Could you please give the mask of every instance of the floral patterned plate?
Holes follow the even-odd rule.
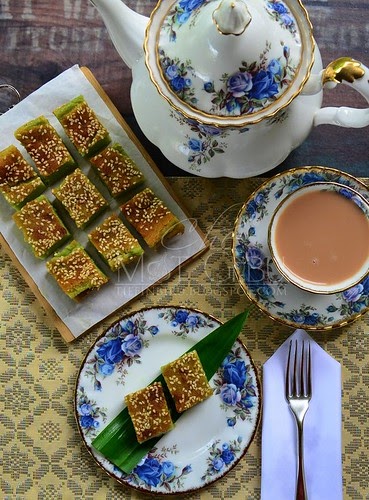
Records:
[[[260,385],[253,362],[243,344],[238,340],[210,382],[214,390],[213,396],[184,413],[176,423],[175,428],[160,439],[157,444],[129,475],[124,473],[91,447],[91,443],[96,436],[122,409],[125,395],[145,386],[160,373],[160,366],[178,357],[219,325],[217,320],[199,311],[174,307],[161,307],[141,310],[126,316],[111,326],[94,344],[84,359],[77,378],[75,398],[75,412],[78,426],[84,442],[97,464],[120,483],[150,493],[172,494],[192,491],[206,486],[220,478],[233,468],[246,452],[255,434],[260,416]]]
[[[293,169],[277,175],[260,186],[243,205],[236,219],[233,237],[233,260],[238,279],[246,295],[262,310],[273,319],[291,326],[308,330],[326,330],[341,326],[353,321],[369,309],[369,277],[365,278],[357,285],[343,292],[324,296],[304,291],[285,281],[275,267],[270,254],[267,240],[268,228],[273,211],[286,196],[300,186],[319,181],[335,182],[352,187],[368,200],[369,192],[367,187],[357,179],[336,169],[316,166]]]

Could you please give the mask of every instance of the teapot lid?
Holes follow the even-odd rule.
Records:
[[[173,108],[180,111],[187,117],[203,123],[242,126],[260,121],[267,116],[273,116],[298,95],[309,76],[313,62],[314,44],[311,25],[306,11],[299,0],[177,0],[161,0],[153,11],[146,31],[145,46],[146,63],[152,80],[163,97],[167,99]]]

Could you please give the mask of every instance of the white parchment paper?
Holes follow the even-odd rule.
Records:
[[[111,211],[119,213],[119,206],[98,179],[87,162],[78,156],[59,123],[52,113],[55,108],[82,94],[109,131],[113,142],[120,143],[146,176],[145,187],[149,185],[185,225],[185,231],[183,235],[173,238],[167,246],[154,253],[145,246],[145,254],[139,263],[113,274],[105,266],[103,269],[109,277],[109,283],[77,303],[67,297],[48,273],[44,261],[35,258],[25,243],[21,232],[12,220],[13,208],[0,196],[0,231],[19,261],[31,277],[43,295],[74,336],[77,337],[167,275],[206,248],[203,239],[185,213],[172,197],[159,176],[155,173],[138,148],[129,138],[108,107],[76,64],[43,86],[0,117],[0,151],[13,143],[18,147],[26,159],[32,162],[24,149],[14,137],[14,131],[26,122],[43,114],[56,129],[77,161],[80,167],[91,179],[109,202]],[[88,240],[87,235],[109,212],[99,218],[84,231],[77,230],[72,222],[62,217],[75,239],[86,247]],[[45,193],[52,203],[54,199],[50,188]],[[93,250],[91,255],[101,264]]]

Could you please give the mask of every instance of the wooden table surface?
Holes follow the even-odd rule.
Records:
[[[90,68],[104,89],[146,147],[165,175],[186,175],[183,171],[170,164],[152,144],[145,140],[134,119],[129,96],[131,80],[131,73],[119,57],[112,44],[99,14],[89,0],[62,0],[55,2],[48,0],[0,0],[0,83],[9,83],[15,86],[24,97],[64,70],[77,63]],[[369,65],[369,10],[368,0],[305,0],[305,4],[314,27],[314,34],[325,64],[338,57],[348,55]],[[369,129],[344,129],[332,126],[322,126],[313,130],[309,138],[282,163],[276,170],[280,171],[293,166],[319,164],[338,168],[358,176],[367,176],[369,171]],[[334,90],[325,92],[324,105],[348,105],[360,107],[366,106],[364,99],[347,87],[340,86]],[[155,0],[128,0],[127,4],[142,14],[149,15],[155,4]],[[4,106],[4,94],[0,94],[0,106]]]

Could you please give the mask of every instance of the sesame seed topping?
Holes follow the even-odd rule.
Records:
[[[80,246],[77,242],[73,241],[61,255],[56,255],[46,264],[49,271],[54,277],[60,286],[68,295],[72,295],[77,290],[80,292],[89,289],[99,289],[103,284],[107,283],[108,279],[98,268],[82,246]]]
[[[23,157],[20,152],[15,146],[12,145],[0,152],[0,187],[5,186],[13,187],[20,183],[21,183],[36,177],[36,173],[31,166]]]
[[[161,368],[162,372],[167,385],[176,405],[177,411],[182,412],[201,402],[205,399],[212,395],[212,390],[208,382],[200,360],[196,351],[192,351],[186,354]]]
[[[68,232],[56,214],[49,200],[43,196],[31,201],[12,216],[17,225],[23,232],[25,240],[31,245],[36,256],[41,257],[56,244],[63,241]]]
[[[35,163],[38,170],[42,176],[47,177],[54,173],[66,163],[74,161],[73,160],[68,150],[54,128],[50,124],[46,118],[42,122],[41,118],[36,125],[28,127],[26,123],[24,127],[25,131],[22,131],[22,127],[16,132],[16,136],[25,148]]]
[[[136,239],[135,239],[116,214],[113,214],[107,218],[88,235],[91,242],[105,259],[113,271],[115,271],[120,267],[125,264],[140,256],[144,252]],[[132,251],[135,251],[135,255],[132,256]]]
[[[77,168],[74,172],[66,177],[58,188],[53,189],[52,192],[64,206],[78,227],[81,227],[88,223],[94,215],[107,205],[106,201],[94,185],[82,171]]]
[[[99,141],[107,137],[108,133],[105,127],[100,122],[91,108],[84,102],[79,104],[69,113],[60,120],[67,134],[79,152],[83,155],[87,154],[91,148]]]
[[[1,186],[0,190],[4,195],[6,199],[9,203],[17,205],[22,202],[39,188],[44,187],[43,183],[39,177],[37,177],[28,181],[20,183],[14,186]]]
[[[142,389],[128,395],[124,398],[136,432],[138,442],[143,442],[153,437],[160,435],[174,427],[172,421],[165,397],[163,388],[160,382],[154,382],[154,383]]]
[[[90,159],[91,162],[95,167],[111,193],[113,196],[117,196],[143,180],[143,175],[131,158],[128,157],[120,146],[115,144],[104,149],[101,153]]]
[[[141,235],[149,246],[153,247],[160,243],[164,235],[175,226],[177,227],[176,233],[183,232],[184,226],[179,222],[177,218],[153,192],[150,188],[146,188],[135,196],[121,207],[122,212],[133,226]]]

